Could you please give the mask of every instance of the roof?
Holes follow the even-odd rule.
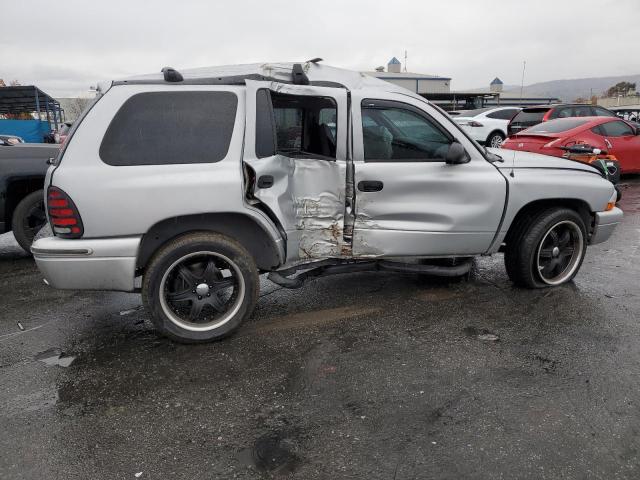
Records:
[[[365,74],[373,76],[377,78],[392,79],[425,80],[451,80],[451,77],[443,77],[435,75],[424,74],[408,72],[379,72],[376,71],[372,72],[364,72]]]
[[[192,69],[177,69],[184,78],[184,82],[171,83],[172,85],[187,84],[243,84],[248,80],[277,81],[287,83],[292,83],[292,70],[294,63],[301,63],[310,82],[317,85],[330,84],[330,86],[341,86],[351,90],[367,88],[373,88],[391,92],[412,93],[411,91],[361,72],[337,68],[317,63],[305,62],[267,63],[204,67]],[[167,84],[162,73],[158,73],[139,75],[116,80],[116,84],[139,83],[150,83]]]
[[[503,85],[503,82],[497,77],[489,84],[492,85]]]
[[[419,95],[430,100],[462,100],[471,99],[479,97],[483,97],[487,99],[492,98],[497,98],[499,94],[495,92],[480,93],[474,92],[442,92],[440,93],[423,93]]]
[[[394,56],[388,63],[388,65],[401,64],[401,62]]]
[[[509,91],[505,92],[501,92],[499,97],[506,99],[520,99],[530,101],[536,100],[543,101],[554,101],[559,104],[561,100],[559,98],[551,96],[545,97],[547,96],[538,96],[540,95],[532,96],[527,94],[525,90],[524,94],[521,97],[520,93],[516,91]]]
[[[7,87],[0,87],[0,114],[9,114],[29,113],[36,112],[39,104],[41,113],[45,111],[48,107],[50,111],[55,108],[59,108],[59,103],[54,99],[38,88],[34,86],[9,86]]]

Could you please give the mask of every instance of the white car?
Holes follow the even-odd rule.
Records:
[[[473,139],[482,144],[495,148],[499,148],[504,140],[507,136],[507,126],[509,122],[520,110],[520,108],[514,107],[490,107],[480,109],[464,111],[459,115],[452,117],[454,121],[464,129]]]

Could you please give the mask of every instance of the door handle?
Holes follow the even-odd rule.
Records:
[[[364,192],[375,192],[383,190],[383,181],[369,180],[371,181],[360,181],[357,186],[359,191]]]
[[[263,175],[258,178],[258,180],[257,184],[258,188],[264,189],[272,187],[274,183],[274,179],[273,176],[269,175]]]

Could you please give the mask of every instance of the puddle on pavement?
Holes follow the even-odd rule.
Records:
[[[45,351],[39,353],[33,358],[44,363],[48,366],[55,366],[68,367],[75,361],[76,357],[71,355],[67,355],[58,348],[52,348]]]
[[[248,448],[242,451],[239,456],[242,463],[248,466],[252,466],[262,472],[281,473],[292,473],[297,467],[299,463],[299,459],[297,455],[291,451],[288,440],[280,432],[273,432],[258,438],[254,443],[253,448]]]

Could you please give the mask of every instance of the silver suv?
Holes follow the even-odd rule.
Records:
[[[99,98],[76,124],[68,142],[45,179],[48,219],[56,236],[38,240],[31,250],[47,282],[56,288],[140,291],[158,331],[183,343],[209,341],[232,333],[251,313],[259,293],[259,274],[269,272],[270,280],[293,289],[314,276],[351,271],[384,270],[455,276],[468,272],[472,257],[504,251],[507,273],[515,284],[531,288],[548,287],[571,281],[580,267],[588,245],[606,240],[622,218],[613,186],[593,167],[568,160],[515,151],[488,150],[471,140],[441,109],[407,90],[356,72],[331,68],[312,61],[301,64],[268,64],[202,69],[183,73],[167,68],[160,73],[101,84]]]

